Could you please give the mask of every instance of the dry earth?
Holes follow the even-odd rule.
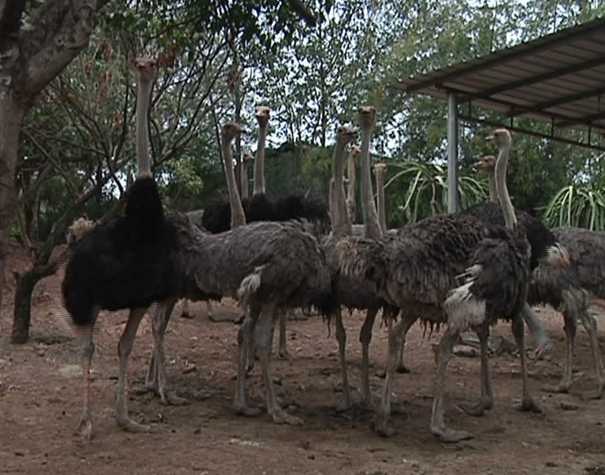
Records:
[[[393,418],[398,435],[384,440],[370,431],[370,414],[337,414],[333,408],[341,395],[336,343],[320,319],[292,322],[288,328],[290,361],[276,361],[274,370],[282,402],[306,421],[303,427],[276,426],[265,415],[247,419],[235,415],[230,406],[233,393],[237,326],[229,323],[212,323],[206,318],[204,305],[194,305],[197,317],[191,321],[174,316],[167,338],[171,380],[192,404],[178,407],[163,406],[153,396],[140,392],[151,348],[150,323],[146,319],[141,326],[131,360],[131,414],[138,420],[152,424],[157,430],[150,434],[126,434],[114,424],[112,407],[117,369],[116,346],[126,315],[102,313],[97,326],[93,394],[96,430],[92,443],[84,444],[72,434],[80,416],[81,386],[76,346],[60,299],[61,273],[43,281],[34,298],[32,341],[20,347],[8,344],[12,309],[11,295],[0,317],[0,473],[86,473],[255,474],[310,473],[387,474],[605,474],[605,401],[585,397],[595,389],[589,347],[585,333],[578,332],[576,383],[570,395],[554,395],[540,391],[540,387],[558,381],[564,347],[561,316],[549,310],[541,310],[555,342],[554,351],[544,360],[530,362],[532,388],[545,411],[543,415],[516,413],[511,404],[521,391],[517,356],[506,354],[490,358],[495,383],[496,407],[481,419],[461,414],[455,404],[478,395],[478,358],[453,358],[449,373],[451,425],[474,432],[475,440],[447,446],[433,438],[428,430],[434,365],[431,346],[439,337],[424,338],[420,327],[412,329],[406,358],[413,373],[397,377],[394,395],[398,409]],[[355,314],[346,320],[349,338],[348,358],[351,364],[353,385],[359,381],[360,348],[357,339],[363,315]],[[377,394],[382,381],[376,374],[384,365],[386,341],[384,328],[376,328],[371,350],[373,391]],[[253,399],[262,401],[260,378],[256,371],[250,379]],[[15,247],[11,263],[12,270],[25,268],[27,260]],[[236,314],[232,301],[217,308],[224,314]],[[508,327],[500,325],[493,334],[509,337]],[[601,347],[605,337],[600,331]]]

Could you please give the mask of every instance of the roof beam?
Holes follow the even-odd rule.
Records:
[[[594,150],[605,151],[605,145],[591,144],[561,137],[551,134],[547,134],[519,127],[511,126],[507,124],[496,121],[485,119],[476,118],[471,116],[463,115],[459,115],[458,118],[463,121],[485,125],[491,127],[504,127],[511,131],[521,133],[540,138],[551,140],[569,145],[572,145]]]
[[[605,111],[600,111],[602,112],[595,113],[577,118],[578,119],[568,120],[562,121],[555,124],[560,127],[567,127],[580,124],[591,125],[596,120],[605,118]]]
[[[555,98],[550,100],[537,103],[529,107],[514,107],[510,114],[510,115],[514,116],[530,112],[540,112],[546,109],[589,98],[605,94],[605,86],[603,86],[598,88],[592,89],[569,95]]]

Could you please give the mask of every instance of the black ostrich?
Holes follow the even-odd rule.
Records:
[[[124,308],[131,311],[118,345],[119,363],[119,373],[116,398],[116,418],[119,425],[129,431],[140,431],[143,427],[129,419],[127,411],[127,370],[128,360],[139,323],[150,305],[173,294],[175,290],[176,275],[171,257],[176,247],[176,231],[173,225],[165,219],[161,201],[157,186],[151,174],[148,140],[147,119],[152,85],[156,71],[156,61],[146,58],[138,58],[133,63],[137,84],[137,112],[136,123],[138,174],[137,179],[127,191],[124,215],[105,224],[97,225],[74,245],[62,285],[63,300],[81,340],[82,364],[85,380],[84,407],[78,431],[89,440],[92,435],[92,423],[90,405],[90,367],[94,352],[93,331],[99,310],[117,311]]]

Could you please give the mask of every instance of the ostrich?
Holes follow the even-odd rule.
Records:
[[[519,229],[525,232],[531,246],[530,271],[534,271],[543,261],[545,267],[551,272],[560,272],[555,269],[559,266],[567,267],[569,263],[568,253],[555,236],[541,221],[525,211],[517,211]],[[490,202],[479,204],[462,211],[458,215],[474,216],[488,225],[505,225],[503,212],[497,201],[495,178],[488,181]],[[539,319],[527,302],[523,307],[522,314],[524,320],[537,343],[534,353],[537,358],[552,347],[552,343]],[[397,371],[401,373],[409,372],[403,361],[403,356],[405,345],[405,336],[409,327],[404,333],[397,364]],[[482,157],[477,166],[478,169],[488,171],[490,167],[495,168],[496,158],[492,156]]]
[[[138,177],[127,191],[124,215],[105,224],[98,224],[74,245],[62,284],[63,303],[71,316],[81,344],[81,361],[85,383],[83,411],[78,432],[87,439],[91,438],[93,429],[90,405],[91,363],[94,352],[93,331],[99,311],[129,309],[130,313],[118,345],[119,365],[119,374],[116,392],[116,420],[121,427],[129,431],[140,431],[142,426],[129,419],[127,409],[127,373],[128,361],[138,326],[149,305],[174,293],[175,283],[175,269],[171,258],[176,248],[176,231],[173,225],[165,219],[159,193],[151,172],[147,125],[151,90],[156,71],[156,61],[146,58],[137,58],[133,65],[137,81],[136,134],[136,149],[138,164]]]
[[[367,311],[359,337],[362,348],[362,403],[367,406],[371,406],[371,397],[369,383],[369,345],[371,340],[373,327],[377,313],[382,308],[386,318],[393,318],[396,310],[386,304],[384,300],[377,295],[375,285],[362,276],[349,276],[339,272],[338,254],[337,250],[340,245],[359,250],[372,243],[372,239],[379,239],[383,236],[380,226],[364,226],[366,238],[352,237],[352,227],[346,203],[343,181],[345,146],[355,137],[350,129],[342,126],[338,132],[336,145],[334,151],[334,170],[332,204],[333,215],[332,234],[324,244],[335,280],[334,287],[338,306],[335,315],[336,336],[339,348],[339,356],[343,381],[344,400],[338,409],[348,409],[352,405],[345,354],[346,346],[346,334],[342,319],[341,306]],[[375,217],[377,212],[365,209],[374,206],[369,177],[363,178],[369,171],[369,149],[371,136],[375,121],[375,109],[363,107],[360,111],[359,117],[362,134],[362,148],[361,159],[363,186],[371,189],[364,191],[364,212]]]
[[[178,298],[203,299],[227,296],[239,299],[246,316],[238,335],[239,346],[238,375],[234,405],[238,413],[249,415],[258,414],[257,410],[248,406],[245,389],[245,375],[248,355],[255,332],[254,343],[260,360],[266,391],[267,410],[275,422],[297,424],[302,421],[282,410],[275,397],[270,369],[271,328],[278,309],[314,306],[326,315],[332,312],[332,295],[331,280],[324,253],[315,237],[304,230],[303,224],[295,221],[283,222],[258,222],[245,225],[245,214],[237,190],[232,163],[231,142],[240,130],[237,124],[230,123],[223,126],[221,133],[224,165],[233,219],[233,229],[219,234],[208,233],[190,226],[179,234],[177,264],[181,283],[176,293],[158,305],[153,315],[154,349],[150,372],[159,396],[169,394],[166,381],[163,339],[172,308]]]
[[[523,327],[520,313],[526,292],[529,256],[529,243],[516,229],[509,230],[499,226],[486,225],[474,216],[448,215],[428,218],[403,228],[395,235],[389,234],[364,253],[359,253],[344,246],[339,249],[341,267],[344,273],[366,276],[375,283],[384,299],[403,311],[402,319],[389,331],[388,362],[381,403],[377,410],[374,425],[379,434],[390,435],[393,431],[388,427],[391,388],[402,334],[419,318],[430,325],[447,323],[448,327],[440,344],[436,394],[430,431],[442,440],[452,442],[468,438],[471,434],[451,430],[444,425],[443,414],[445,370],[453,342],[466,327],[471,326],[479,332],[482,354],[481,386],[482,390],[481,406],[491,401],[491,391],[487,369],[487,339],[489,327],[500,316],[512,319],[515,338],[521,350],[523,396],[520,410],[539,410],[528,392],[524,348]],[[501,168],[505,166],[510,141],[509,131],[497,130],[494,135],[502,147],[499,176],[505,178]],[[507,210],[507,224],[514,227],[514,212],[510,218],[511,208],[504,181],[499,187],[499,195]],[[460,278],[464,278],[464,284],[458,287]]]
[[[605,298],[605,289],[601,284],[601,276],[605,275],[605,268],[602,263],[605,262],[605,233],[575,228],[555,228],[553,232],[555,239],[569,254],[570,267],[554,271],[546,265],[540,264],[533,272],[529,290],[529,304],[548,304],[562,313],[566,338],[566,355],[562,380],[555,386],[544,388],[549,391],[560,392],[568,392],[572,383],[573,355],[577,320],[579,320],[589,335],[597,383],[597,397],[601,397],[605,387],[605,381],[595,320],[587,312],[593,298]],[[495,179],[494,162],[492,157],[483,157],[476,168],[487,174],[490,190],[495,187]]]
[[[243,154],[241,168],[241,181],[242,199],[246,201],[249,197],[249,182],[248,167],[250,162],[252,161],[253,157],[250,153],[247,152]]]

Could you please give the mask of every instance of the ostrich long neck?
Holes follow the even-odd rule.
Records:
[[[377,192],[377,210],[379,221],[380,226],[383,233],[387,231],[386,218],[386,214],[385,191],[384,186],[385,170],[380,168],[375,168],[375,176]]]
[[[233,168],[233,159],[231,147],[231,140],[227,140],[223,138],[222,141],[224,167],[229,198],[231,214],[231,220],[230,224],[232,229],[238,226],[245,225],[246,221],[245,215],[238,191],[237,189],[235,176]]]
[[[361,170],[362,174],[361,178],[362,190],[362,209],[363,213],[366,237],[374,239],[380,239],[382,234],[373,197],[370,166],[370,154],[369,154],[371,130],[363,128],[362,131],[361,157]]]
[[[351,223],[355,222],[356,200],[356,169],[355,158],[353,152],[349,152],[348,158],[347,169],[347,177],[349,181],[347,187],[347,197],[346,195],[347,210]]]
[[[341,237],[352,234],[352,229],[351,222],[348,218],[348,213],[346,208],[346,204],[344,186],[344,167],[345,145],[344,140],[339,136],[335,146],[333,159],[334,161],[334,181],[332,186],[331,199],[333,200],[331,205],[333,220],[333,232],[336,237]]]
[[[515,213],[508,191],[506,180],[507,167],[510,154],[510,144],[506,144],[500,147],[495,168],[495,182],[497,194],[503,214],[506,227],[510,229],[514,228],[517,224],[517,221]]]
[[[150,96],[152,85],[152,81],[144,79],[137,75],[137,95],[136,118],[136,150],[138,170],[138,177],[151,177],[151,168],[149,148],[148,121],[148,115],[150,100]]]
[[[488,179],[489,201],[494,203],[498,203],[498,196],[496,188],[495,172],[495,168],[491,168],[490,170],[489,168],[487,175]]]
[[[265,193],[265,177],[264,170],[265,150],[268,125],[261,125],[259,128],[259,134],[257,148],[257,154],[255,162],[254,177],[254,189],[253,191],[254,195]]]
[[[242,159],[241,164],[240,172],[241,190],[241,195],[242,199],[246,199],[249,197],[249,193],[248,170],[248,165],[247,161]]]

